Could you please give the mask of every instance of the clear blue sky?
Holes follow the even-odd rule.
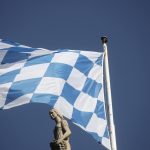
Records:
[[[0,38],[12,40],[33,47],[41,47],[51,49],[65,48],[98,51],[103,49],[99,38],[103,35],[107,35],[109,39],[109,54],[111,81],[114,112],[118,150],[149,150],[150,134],[150,117],[148,116],[150,113],[150,66],[150,50],[149,46],[150,34],[150,21],[149,17],[150,13],[150,2],[147,0],[127,0],[123,1],[119,0],[114,1],[106,0],[58,0],[12,0],[0,0]],[[52,133],[54,124],[48,116],[49,106],[42,104],[28,104],[8,110],[0,111],[0,150],[8,150],[12,149],[17,150],[49,150],[49,142],[52,137]],[[72,150],[104,150],[104,148],[96,142],[93,138],[71,123],[69,123],[72,131],[71,140]]]

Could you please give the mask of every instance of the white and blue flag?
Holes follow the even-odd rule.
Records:
[[[41,48],[33,48],[22,45],[9,41],[4,40],[0,40],[0,108],[4,109],[8,109],[17,106],[29,103],[43,103],[47,104],[56,109],[63,115],[69,119],[74,123],[93,136],[96,140],[109,149],[110,149],[110,142],[107,124],[105,109],[104,95],[103,84],[103,53],[88,51],[74,50],[64,49],[53,51]]]

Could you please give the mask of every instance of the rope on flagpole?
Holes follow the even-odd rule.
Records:
[[[112,100],[111,92],[110,77],[109,68],[108,55],[107,44],[108,40],[107,37],[101,37],[102,43],[103,43],[104,55],[104,68],[105,66],[104,72],[105,70],[106,86],[107,97],[108,107],[108,118],[110,135],[111,149],[112,150],[117,150],[116,140],[115,129],[114,121],[113,116]]]

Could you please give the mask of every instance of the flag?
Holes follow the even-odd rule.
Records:
[[[0,108],[7,109],[29,103],[43,103],[47,104],[56,109],[63,115],[77,125],[90,134],[99,142],[107,148],[110,149],[110,143],[107,122],[105,108],[104,94],[103,79],[103,53],[90,51],[64,49],[51,51],[46,49],[40,48],[33,48],[29,47],[13,42],[5,40],[0,40]]]

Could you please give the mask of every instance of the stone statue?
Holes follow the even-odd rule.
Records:
[[[56,125],[54,129],[54,137],[52,141],[51,143],[50,141],[50,144],[51,150],[71,150],[71,147],[69,141],[69,137],[71,133],[71,131],[70,130],[67,122],[60,113],[57,113],[59,112],[55,109],[53,109],[49,111],[49,114],[52,120],[53,119],[55,121]]]

